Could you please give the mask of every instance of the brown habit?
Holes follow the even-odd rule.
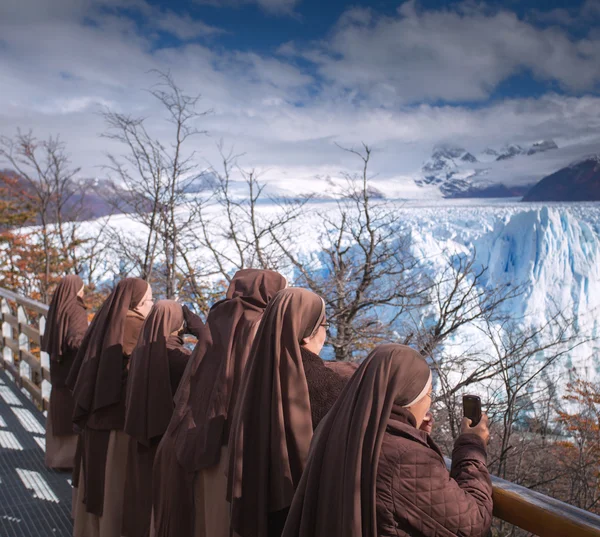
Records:
[[[173,379],[175,371],[171,362],[189,358],[190,352],[183,347],[183,340],[173,334],[182,327],[184,320],[182,308],[178,303],[170,300],[163,300],[156,303],[145,321],[136,347],[131,355],[127,387],[126,412],[124,431],[132,437],[129,447],[123,518],[123,535],[130,537],[144,537],[149,534],[152,503],[152,468],[158,443],[166,430],[173,412],[174,387],[179,383],[180,375]]]
[[[275,294],[287,285],[284,277],[274,271],[246,269],[237,272],[231,282],[225,299],[212,307],[207,320],[210,333],[204,340],[200,340],[188,364],[175,398],[176,407],[167,432],[160,444],[155,463],[153,504],[155,521],[156,537],[174,537],[191,534],[193,523],[193,500],[192,485],[195,472],[218,463],[222,446],[228,442],[230,415],[230,409],[234,406],[253,335],[264,309]]]
[[[429,524],[426,511],[418,511],[416,505],[439,512],[450,511],[464,499],[464,491],[452,495],[445,506],[441,507],[447,498],[439,490],[460,489],[450,480],[441,455],[427,434],[416,429],[416,422],[405,406],[413,402],[427,385],[430,373],[427,363],[417,351],[401,345],[387,344],[379,347],[370,354],[355,374],[315,435],[307,464],[287,519],[283,537],[328,537],[334,535],[353,537],[369,537],[421,535],[453,535],[448,530],[438,527],[431,532],[424,530]],[[412,512],[425,523],[406,532],[399,528],[399,520]],[[394,495],[392,481],[380,489],[378,484],[392,474],[394,483],[405,480],[412,492]],[[379,512],[390,513],[390,527],[382,530]],[[400,429],[407,432],[400,445],[388,442]],[[437,471],[439,481],[433,478]],[[397,460],[398,453],[405,456]]]
[[[119,283],[100,308],[89,327],[66,383],[72,387],[75,404],[73,421],[82,431],[82,459],[85,483],[85,506],[88,513],[101,517],[103,510],[105,474],[110,432],[123,430],[125,414],[125,386],[127,375],[127,360],[132,351],[143,322],[143,315],[133,311],[150,289],[146,282],[137,278],[126,278]]]
[[[266,537],[269,533],[269,518],[272,513],[285,511],[290,505],[304,468],[313,431],[309,390],[304,369],[300,342],[315,333],[325,318],[324,302],[319,296],[305,289],[289,288],[278,293],[267,308],[261,322],[249,357],[233,422],[229,448],[228,499],[231,504],[231,528],[241,537]]]
[[[77,294],[83,287],[83,282],[79,276],[69,275],[60,282],[52,298],[46,322],[46,328],[40,348],[50,356],[50,372],[52,388],[48,418],[46,441],[46,465],[53,468],[72,468],[76,444],[76,436],[73,431],[72,418],[74,404],[72,395],[66,384],[66,379],[88,326],[86,309],[82,299]]]

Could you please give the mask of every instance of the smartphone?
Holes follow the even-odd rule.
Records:
[[[463,415],[471,420],[471,426],[477,425],[481,419],[482,413],[481,400],[479,396],[473,395],[463,395]]]

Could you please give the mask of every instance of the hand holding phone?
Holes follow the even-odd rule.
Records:
[[[463,407],[464,417],[461,426],[461,434],[473,434],[481,438],[481,439],[486,446],[489,441],[490,435],[488,425],[488,418],[486,414],[482,413],[481,405],[481,401],[478,396],[470,395],[465,395],[463,398]]]
[[[481,419],[482,413],[481,400],[479,396],[473,395],[463,395],[463,415],[471,420],[471,428],[477,425]]]

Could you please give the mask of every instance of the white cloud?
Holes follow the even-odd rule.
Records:
[[[571,40],[567,33],[557,27],[539,28],[521,20],[513,13],[505,10],[490,12],[487,8],[464,4],[458,8],[429,11],[419,10],[413,0],[403,3],[395,16],[383,16],[369,9],[357,8],[347,11],[327,39],[300,54],[316,63],[322,76],[339,92],[353,91],[353,98],[370,100],[374,104],[392,106],[403,103],[443,100],[451,102],[484,101],[502,81],[525,70],[530,70],[538,80],[557,82],[564,88],[574,91],[593,90],[600,81],[600,39]]]
[[[161,113],[145,90],[156,81],[151,69],[168,70],[188,94],[202,93],[200,108],[215,110],[201,121],[211,136],[198,138],[196,148],[203,158],[216,162],[215,142],[221,138],[241,152],[247,165],[267,169],[266,176],[294,185],[314,175],[332,175],[354,164],[333,142],[350,145],[364,141],[375,146],[373,168],[384,180],[417,171],[436,143],[447,141],[463,145],[474,151],[508,142],[527,143],[550,137],[577,153],[577,144],[595,139],[600,131],[600,98],[589,96],[563,96],[550,94],[538,99],[517,99],[498,102],[473,109],[461,106],[421,104],[406,107],[397,103],[399,75],[390,67],[403,65],[404,95],[419,96],[419,84],[413,79],[430,80],[430,96],[445,89],[458,96],[475,90],[485,99],[486,88],[505,75],[484,73],[497,51],[490,43],[481,45],[483,57],[477,67],[456,60],[467,46],[474,46],[473,36],[459,35],[470,27],[456,12],[408,13],[387,20],[370,11],[349,11],[332,34],[329,44],[312,50],[323,69],[330,65],[337,77],[319,89],[311,73],[297,68],[292,58],[218,49],[206,43],[187,42],[180,46],[155,50],[152,37],[142,32],[133,20],[115,14],[110,0],[102,0],[109,10],[84,8],[74,0],[57,0],[53,18],[38,17],[29,0],[23,0],[11,19],[0,17],[0,134],[13,135],[17,128],[32,129],[39,137],[58,132],[67,143],[76,165],[81,165],[87,175],[100,175],[105,152],[120,149],[97,135],[105,130],[98,109],[103,106],[150,118],[152,133],[167,142],[166,123],[155,120]],[[467,16],[486,22],[525,29],[536,37],[535,29],[508,14],[484,15],[478,12]],[[399,43],[392,33],[410,22],[416,27],[405,29],[409,49],[391,47],[386,57],[368,59],[386,43]],[[447,42],[448,66],[442,65],[431,47],[432,31],[440,30],[435,47]],[[341,50],[352,45],[351,54],[333,62],[330,51]],[[355,83],[368,98],[353,98],[352,75],[364,83]],[[150,6],[137,0],[130,5],[148,18]],[[180,39],[186,41],[199,34],[180,25]],[[419,50],[423,65],[400,53],[407,50]],[[155,28],[159,29],[170,16],[164,11],[156,15]],[[354,36],[365,48],[363,57],[349,40]],[[510,39],[528,44],[529,37],[518,34]],[[290,43],[279,52],[298,53]],[[442,22],[459,23],[452,33]],[[419,49],[415,35],[426,30]],[[560,155],[554,155],[552,166],[560,164]],[[195,22],[179,13],[180,21]],[[354,60],[356,73],[350,72]],[[376,84],[368,85],[371,76]]]
[[[294,9],[302,0],[195,0],[196,3],[206,5],[210,5],[216,7],[238,7],[242,5],[255,4],[266,12],[277,15],[290,15],[294,13]]]

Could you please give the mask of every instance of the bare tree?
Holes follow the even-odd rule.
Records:
[[[228,282],[234,271],[249,267],[278,270],[290,263],[279,246],[290,243],[293,239],[293,223],[301,216],[310,197],[303,197],[291,199],[281,198],[276,199],[267,197],[264,192],[265,184],[260,181],[260,173],[256,170],[246,170],[239,165],[240,155],[235,154],[233,150],[225,151],[223,141],[218,146],[221,157],[221,168],[210,166],[206,178],[208,186],[212,189],[211,195],[205,198],[196,199],[195,213],[201,235],[199,241],[209,256],[205,259],[208,271],[212,274],[219,274]],[[260,209],[263,202],[270,202],[276,209],[266,214]],[[191,263],[188,263],[188,270],[192,269]],[[238,177],[237,181],[233,178],[234,174]]]
[[[328,342],[332,347],[337,360],[347,360],[360,355],[376,342],[387,339],[395,339],[393,328],[396,321],[412,309],[421,305],[423,294],[429,283],[416,269],[419,263],[410,250],[410,237],[401,227],[396,212],[378,197],[377,191],[372,187],[369,167],[372,149],[364,143],[361,150],[343,149],[361,162],[361,173],[345,176],[346,186],[342,199],[337,202],[335,211],[318,213],[322,230],[318,242],[322,253],[306,261],[292,250],[291,245],[274,238],[298,273],[298,283],[309,287],[325,300],[329,319],[333,327]]]
[[[534,414],[535,408],[546,398],[548,385],[543,382],[543,376],[561,359],[567,356],[588,339],[576,333],[574,319],[569,319],[561,312],[556,312],[543,322],[538,324],[526,324],[525,319],[517,320],[513,318],[500,323],[487,322],[483,330],[492,350],[488,360],[494,364],[500,384],[492,395],[492,399],[498,402],[500,408],[498,413],[501,420],[501,439],[496,460],[496,473],[501,477],[507,477],[510,456],[515,456],[516,450],[511,451],[511,442],[516,427],[521,423],[524,427]]]
[[[189,148],[193,137],[207,132],[196,127],[198,120],[211,111],[196,111],[200,96],[189,96],[182,91],[170,74],[158,72],[159,82],[149,93],[161,104],[166,113],[166,120],[172,127],[171,142],[166,144],[155,138],[148,131],[146,118],[138,118],[108,110],[103,113],[108,129],[104,136],[125,145],[126,153],[121,157],[110,155],[108,169],[112,174],[114,189],[111,201],[117,210],[128,213],[134,220],[143,225],[144,237],[120,237],[121,250],[142,278],[160,280],[166,297],[173,298],[177,296],[185,281],[185,275],[177,270],[182,249],[181,238],[190,228],[193,218],[185,209],[187,195],[202,173],[196,158],[196,151]],[[162,263],[159,272],[155,264],[159,256]]]
[[[42,286],[40,293],[42,301],[48,301],[53,272],[63,273],[71,269],[78,273],[82,271],[82,265],[78,256],[84,240],[81,236],[79,221],[81,204],[83,197],[75,178],[81,169],[71,167],[71,163],[64,144],[58,136],[51,136],[46,140],[38,140],[31,132],[25,133],[19,131],[14,138],[0,137],[0,154],[13,168],[25,184],[32,203],[39,229],[38,236],[44,252]],[[56,259],[57,248],[62,260]]]

